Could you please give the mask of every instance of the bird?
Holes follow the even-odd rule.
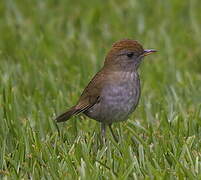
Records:
[[[153,49],[143,49],[142,45],[136,40],[128,39],[123,39],[114,43],[105,58],[103,66],[95,75],[83,91],[77,103],[62,114],[56,117],[56,122],[62,122],[66,121],[75,115],[82,113],[90,118],[95,120],[101,123],[101,135],[104,140],[106,137],[106,129],[108,126],[115,140],[118,141],[111,127],[113,123],[119,122],[127,120],[129,115],[135,110],[139,102],[141,94],[140,78],[138,73],[138,69],[144,58],[144,57],[157,51]]]

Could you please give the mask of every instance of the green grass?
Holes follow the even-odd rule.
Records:
[[[9,179],[148,179],[201,179],[201,12],[201,4],[199,0],[171,0],[167,1],[135,0],[109,0],[104,2],[96,0],[81,0],[77,1],[69,0],[1,0],[0,5],[0,178]],[[142,84],[142,94],[140,103],[137,109],[126,122],[112,125],[120,140],[119,145],[115,142],[108,130],[108,137],[107,146],[99,146],[99,125],[96,121],[81,117],[75,117],[63,124],[58,124],[58,128],[54,123],[53,118],[75,103],[83,89],[93,75],[103,64],[104,57],[113,42],[124,38],[138,39],[147,48],[156,48],[158,53],[146,58],[140,69]]]

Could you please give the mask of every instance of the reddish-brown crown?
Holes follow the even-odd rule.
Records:
[[[144,53],[142,52],[144,51],[142,46],[140,45],[138,41],[134,40],[124,39],[125,40],[121,40],[114,43],[112,47],[112,51],[119,51],[124,49],[128,50],[132,50],[140,53]]]
[[[107,60],[108,62],[111,58],[112,57],[120,51],[123,50],[130,50],[137,53],[141,54],[145,51],[144,50],[141,44],[139,44],[139,42],[135,40],[125,39],[118,41],[113,44],[111,50],[109,51],[107,56],[106,59],[105,63],[107,63]]]

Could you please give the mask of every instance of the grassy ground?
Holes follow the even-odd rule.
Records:
[[[111,0],[107,1],[89,0],[72,1],[64,0],[0,0],[0,177],[7,179],[112,179],[201,179],[201,40],[201,4],[199,0],[171,0],[167,1],[135,0]],[[101,67],[105,55],[113,42],[126,37],[139,40],[147,48],[156,48],[158,53],[146,58],[140,69],[142,84],[142,94],[139,106],[134,114],[125,122],[113,125],[120,140],[119,144],[115,143],[109,131],[107,146],[100,146],[98,142],[99,130],[99,123],[84,117],[75,117],[66,123],[58,125],[59,131],[53,121],[53,118],[76,102],[82,90],[95,72]]]

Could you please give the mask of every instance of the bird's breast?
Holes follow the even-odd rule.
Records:
[[[111,123],[125,120],[128,116],[129,114],[133,112],[137,105],[139,100],[140,94],[140,81],[137,72],[123,72],[120,77],[119,75],[118,81],[113,81],[106,83],[101,93],[100,100],[100,102],[92,107],[87,113],[88,116],[92,118],[102,122]]]
[[[118,82],[109,84],[103,89],[102,93],[103,101],[111,107],[111,108],[118,109],[123,113],[128,113],[133,111],[138,103],[140,95],[140,82],[138,74],[135,72],[127,72],[123,73]]]

